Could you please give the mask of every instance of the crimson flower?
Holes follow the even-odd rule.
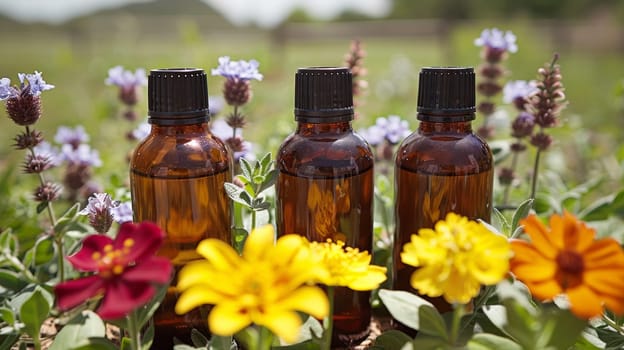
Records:
[[[154,295],[156,291],[154,284],[165,284],[169,282],[172,270],[172,266],[168,259],[154,256],[163,241],[164,234],[158,226],[150,222],[143,222],[139,224],[128,222],[122,224],[115,239],[102,234],[89,235],[83,242],[82,247],[77,253],[67,258],[70,263],[78,270],[85,272],[96,272],[92,275],[61,283],[54,287],[59,309],[66,310],[77,306],[90,298],[103,295],[103,300],[96,311],[103,320],[110,320],[117,319],[125,316],[135,309],[149,301]]]

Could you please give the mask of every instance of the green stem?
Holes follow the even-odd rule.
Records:
[[[266,327],[262,326],[260,326],[257,346],[256,350],[269,350],[271,349],[273,334]]]
[[[250,233],[256,226],[256,210],[251,209],[251,222]]]
[[[16,257],[8,254],[3,253],[3,257],[9,261],[13,267],[14,267],[20,271],[31,283],[38,284],[40,283],[30,271],[29,269],[25,267],[21,261]]]
[[[509,195],[511,188],[513,180],[508,184],[506,185],[504,191],[502,205],[504,206],[508,205]],[[518,156],[519,152],[513,152],[511,164],[511,169],[512,175],[515,171],[517,166]]]
[[[234,105],[234,109],[233,113],[234,117],[238,117],[238,106],[236,105]],[[236,127],[232,127],[232,134],[233,132],[232,138],[235,139],[236,137],[236,132],[237,128]]]
[[[537,149],[534,166],[533,172],[532,179],[531,193],[529,198],[531,199],[535,199],[536,190],[537,184],[538,173],[539,167],[539,163],[541,151],[540,149]]]
[[[450,339],[451,345],[455,345],[459,337],[460,329],[461,319],[464,314],[464,304],[454,304],[450,334]]]
[[[139,350],[142,348],[140,331],[137,318],[137,310],[133,310],[127,317],[128,323],[128,332],[130,337],[131,343],[131,350]]]
[[[603,314],[602,318],[605,323],[609,326],[615,329],[619,334],[624,335],[624,328],[616,323],[615,321],[611,319],[607,316]]]
[[[334,286],[327,286],[327,292],[329,303],[329,311],[328,316],[325,317],[323,321],[324,330],[322,338],[321,350],[330,350],[331,346],[333,327],[334,302]]]

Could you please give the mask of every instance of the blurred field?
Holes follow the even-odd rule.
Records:
[[[108,68],[120,64],[129,69],[192,66],[209,70],[216,66],[218,56],[229,55],[234,59],[258,59],[265,78],[262,82],[253,82],[254,98],[244,109],[251,123],[243,134],[263,151],[275,151],[280,142],[295,126],[292,115],[293,75],[297,67],[308,66],[341,65],[350,43],[348,39],[326,37],[300,41],[292,40],[277,44],[270,32],[247,29],[229,29],[207,30],[194,20],[165,21],[156,31],[123,22],[85,32],[49,27],[26,27],[0,32],[2,47],[0,74],[16,81],[18,72],[42,71],[47,82],[56,85],[56,89],[44,93],[44,115],[37,127],[50,140],[60,125],[84,125],[92,138],[91,145],[99,150],[105,165],[97,173],[104,181],[109,175],[125,176],[127,169],[126,157],[134,145],[122,137],[136,125],[120,118],[121,107],[116,99],[117,89],[104,84]],[[360,119],[355,122],[355,128],[367,126],[378,116],[397,114],[409,120],[416,127],[417,73],[422,66],[449,65],[475,66],[479,64],[479,49],[472,44],[483,28],[495,26],[512,30],[518,37],[519,52],[510,56],[506,64],[510,71],[509,79],[534,79],[539,66],[550,60],[555,51],[559,52],[566,89],[570,104],[564,115],[565,123],[590,134],[591,156],[599,157],[612,151],[614,146],[623,140],[621,129],[624,125],[621,98],[615,97],[615,90],[624,78],[621,52],[613,51],[588,52],[582,48],[566,48],[562,50],[529,21],[516,21],[508,23],[473,23],[452,27],[443,42],[439,38],[379,37],[361,37],[367,55],[365,62],[369,86],[365,95],[358,98]],[[24,155],[11,149],[12,139],[20,129],[5,118],[0,134],[0,170],[17,165]],[[212,95],[220,94],[222,77],[209,77],[209,89]],[[136,110],[145,117],[147,100],[142,98]]]

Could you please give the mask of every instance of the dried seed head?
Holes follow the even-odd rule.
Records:
[[[510,168],[503,167],[500,171],[498,175],[498,178],[499,182],[503,185],[510,185],[513,181],[515,179],[515,175],[514,171]]]
[[[6,109],[9,116],[15,123],[21,126],[29,126],[37,122],[41,115],[41,101],[39,96],[35,96],[30,93],[30,89],[27,87],[22,89],[19,96],[10,98],[6,100]]]
[[[58,185],[50,182],[48,182],[43,185],[40,185],[34,192],[34,199],[39,202],[51,202],[58,198],[62,188]]]
[[[25,161],[23,165],[23,171],[26,173],[40,173],[52,167],[52,163],[49,157],[40,155],[36,155],[28,154]]]
[[[245,116],[240,113],[235,114],[234,113],[230,114],[226,117],[226,123],[232,128],[236,129],[240,129],[244,128],[247,124],[246,119],[245,121]]]
[[[234,78],[232,79],[226,79],[224,86],[224,97],[227,103],[228,104],[234,106],[241,106],[247,103],[251,98],[251,91],[250,84],[249,80],[246,80]]]
[[[537,148],[538,150],[543,151],[549,148],[552,143],[553,140],[551,136],[543,132],[539,132],[531,137],[531,144]]]
[[[27,132],[23,132],[19,134],[14,138],[15,142],[14,147],[19,150],[22,150],[36,147],[38,145],[44,140],[43,136],[41,132],[34,130]]]

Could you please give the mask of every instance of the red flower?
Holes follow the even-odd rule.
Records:
[[[75,254],[67,258],[77,270],[96,273],[93,275],[61,283],[55,287],[55,292],[59,309],[66,310],[74,307],[95,296],[103,295],[103,300],[96,311],[102,319],[108,320],[117,319],[125,316],[135,309],[149,301],[154,295],[156,290],[153,284],[164,284],[169,282],[172,270],[172,266],[168,259],[154,256],[163,241],[164,235],[160,228],[153,223],[145,222],[138,224],[128,222],[121,225],[118,234],[114,240],[106,235],[96,234],[88,236],[83,242],[82,248]]]

